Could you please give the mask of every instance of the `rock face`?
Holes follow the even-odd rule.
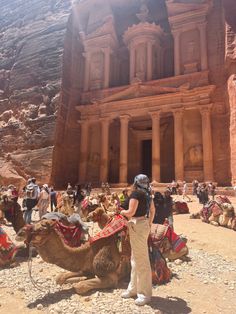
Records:
[[[67,0],[2,0],[0,6],[0,139],[0,185],[12,182],[18,185],[22,185],[28,176],[35,176],[40,183],[48,182],[50,176],[55,122],[55,115],[57,110],[61,81],[61,59],[63,51],[65,30],[71,3]]]

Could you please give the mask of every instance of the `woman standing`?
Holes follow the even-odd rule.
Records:
[[[129,219],[128,225],[130,240],[132,254],[131,255],[131,275],[130,282],[126,291],[122,295],[123,298],[129,298],[137,295],[137,299],[135,300],[135,304],[141,306],[150,302],[152,294],[152,282],[151,269],[149,257],[147,240],[150,232],[150,228],[155,214],[155,209],[152,200],[148,176],[139,173],[134,180],[133,191],[127,200],[122,206],[125,210],[121,210],[121,214],[125,216]]]
[[[38,204],[39,214],[39,218],[41,219],[43,215],[44,215],[48,212],[47,211],[50,201],[50,193],[47,184],[44,184],[40,193],[39,198]]]

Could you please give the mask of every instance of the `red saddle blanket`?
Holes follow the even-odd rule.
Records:
[[[180,214],[184,214],[189,213],[189,209],[187,203],[185,202],[176,201],[174,204],[174,208],[173,209],[174,213]]]
[[[17,249],[16,247],[2,227],[0,225],[0,260],[1,260],[2,260],[3,264],[7,263],[8,261],[10,262],[14,257],[17,251]],[[0,262],[0,266],[1,265],[1,261]]]
[[[104,238],[109,237],[117,233],[125,228],[127,228],[127,221],[122,215],[118,214],[114,216],[114,217],[104,228],[93,237],[90,238],[90,243],[93,243],[98,240]]]
[[[186,246],[186,244],[179,235],[178,235],[172,230],[170,226],[168,226],[157,224],[152,224],[151,230],[148,241],[149,245],[149,246],[158,248],[162,245],[162,241],[166,238],[168,239],[172,247],[172,248],[175,252],[179,252],[182,248]]]
[[[67,226],[58,221],[57,220],[55,227],[58,232],[63,236],[64,243],[71,247],[79,247],[81,243],[81,241],[80,243],[82,232],[82,228],[79,226]]]

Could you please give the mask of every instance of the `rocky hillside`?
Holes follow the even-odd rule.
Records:
[[[50,176],[53,144],[53,135],[55,123],[55,117],[59,96],[64,35],[71,4],[71,0],[1,0],[0,5],[0,140],[0,185],[12,182],[18,185],[22,185],[27,177],[33,175],[41,182],[47,182]]]

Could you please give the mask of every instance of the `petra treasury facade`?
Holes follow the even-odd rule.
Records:
[[[146,173],[155,182],[170,182],[174,179],[191,182],[194,178],[200,181],[215,181],[222,185],[229,184],[236,179],[235,169],[232,169],[236,155],[232,148],[233,132],[231,109],[232,102],[228,94],[230,70],[234,66],[226,56],[235,53],[235,34],[226,21],[221,1],[183,0],[86,0],[75,2],[68,22],[64,52],[61,103],[58,111],[53,159],[52,180],[56,186],[63,186],[68,182],[91,182],[95,185],[106,181],[116,184],[125,185],[132,182],[134,176],[138,173]]]

